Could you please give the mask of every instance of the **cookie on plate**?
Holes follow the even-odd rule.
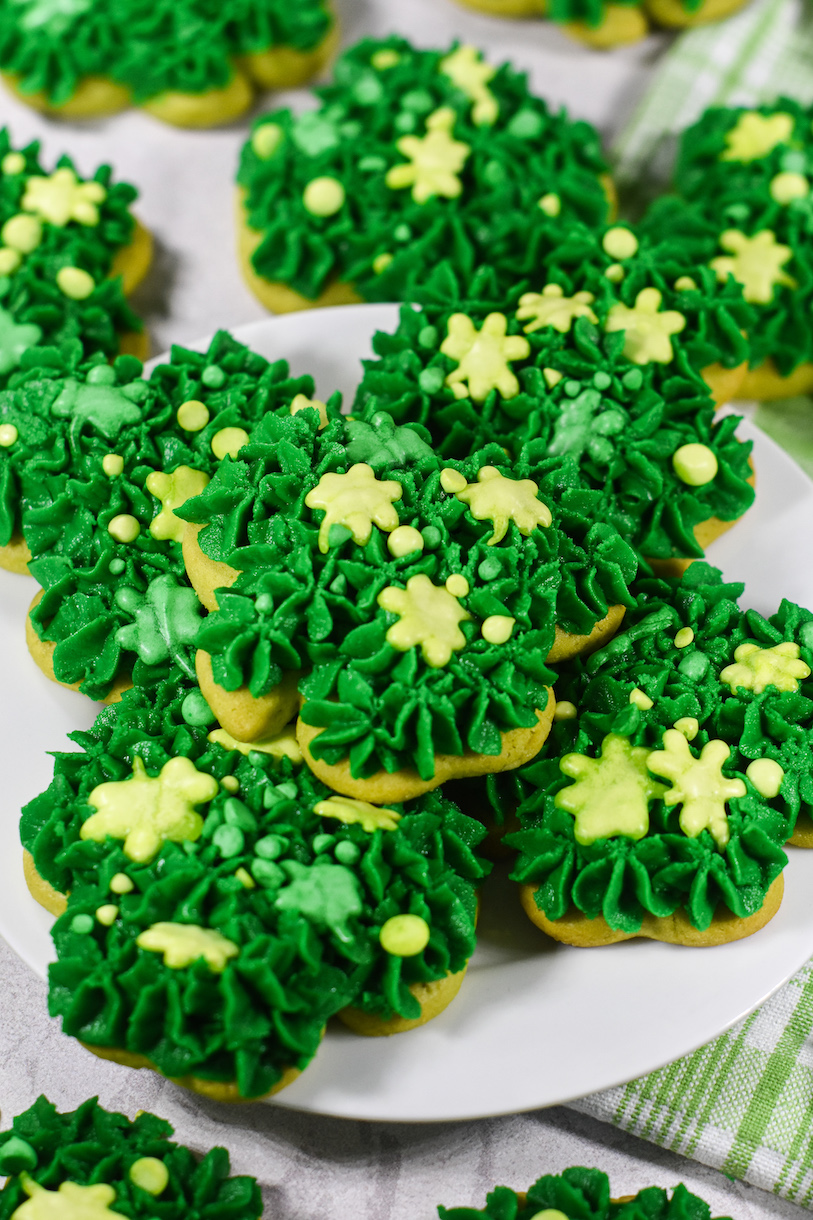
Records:
[[[42,1095],[29,1109],[14,1118],[9,1129],[0,1133],[0,1173],[6,1180],[0,1194],[0,1217],[4,1220],[44,1215],[103,1216],[127,1215],[132,1220],[149,1220],[157,1214],[169,1220],[259,1220],[263,1208],[260,1190],[253,1177],[229,1176],[229,1153],[219,1146],[200,1156],[170,1140],[174,1130],[168,1122],[142,1110],[132,1122],[125,1115],[104,1110],[95,1097],[84,1102],[74,1111],[61,1113]]]
[[[813,195],[810,188],[813,169],[813,109],[782,97],[775,102],[755,108],[711,108],[682,135],[673,181],[679,197],[665,197],[655,203],[642,223],[644,230],[668,241],[673,233],[680,232],[680,242],[723,283],[730,277],[740,285],[755,314],[748,331],[751,347],[750,370],[739,391],[746,398],[780,398],[813,389],[813,342],[808,321],[813,299],[813,260],[810,253],[810,235],[813,230]]]
[[[404,307],[395,333],[378,332],[372,343],[379,359],[367,362],[353,405],[353,415],[368,420],[386,412],[399,424],[413,422],[427,428],[439,453],[462,459],[490,441],[514,455],[523,451],[534,479],[567,511],[591,521],[609,521],[643,556],[667,570],[680,571],[747,510],[754,498],[749,444],[736,440],[737,416],[715,419],[715,408],[743,373],[748,347],[739,330],[749,313],[736,286],[718,287],[709,268],[695,270],[696,279],[682,276],[688,264],[638,239],[624,224],[597,232],[571,224],[534,282],[541,291],[527,292],[527,282],[504,294],[487,268],[462,284],[444,263],[422,286],[420,308]]]
[[[421,427],[395,426],[386,415],[376,424],[338,418],[326,423],[315,408],[264,417],[238,459],[224,464],[206,489],[177,512],[199,528],[195,544],[212,560],[229,565],[233,583],[216,591],[217,609],[199,629],[197,671],[206,696],[224,727],[245,741],[275,730],[298,711],[297,734],[308,764],[325,783],[347,795],[377,802],[407,799],[459,775],[476,775],[515,767],[536,753],[547,734],[554,705],[550,663],[609,637],[622,618],[637,565],[634,553],[610,524],[571,522],[563,529],[556,499],[543,500],[523,458],[511,463],[499,445],[488,446],[466,461],[446,463],[433,452]]]
[[[230,122],[250,107],[256,89],[298,87],[323,68],[339,40],[329,0],[299,0],[294,6],[281,0],[217,0],[159,0],[147,7],[134,0],[67,0],[55,5],[46,0],[18,0],[0,7],[0,70],[13,93],[36,110],[70,119],[93,118],[136,105],[169,124],[197,128]]]
[[[781,900],[785,845],[813,797],[813,767],[809,742],[812,713],[813,613],[785,601],[769,619],[736,604],[743,586],[724,584],[718,571],[698,562],[678,581],[641,580],[636,586],[637,604],[620,635],[582,663],[578,659],[560,669],[558,719],[540,756],[517,776],[525,796],[516,810],[522,829],[506,839],[520,854],[512,875],[522,886],[522,903],[530,918],[554,938],[576,945],[606,944],[640,935],[682,944],[718,944],[750,934],[772,918]]]
[[[101,1056],[134,1067],[151,1067],[198,1092],[226,1102],[263,1096],[288,1084],[316,1053],[327,1019],[337,1014],[361,1033],[386,1034],[412,1028],[436,1015],[456,995],[473,949],[478,887],[490,867],[476,855],[483,828],[438,794],[386,808],[338,797],[304,767],[292,730],[249,746],[220,728],[196,684],[167,665],[154,685],[134,688],[98,717],[93,729],[72,736],[80,752],[56,754],[54,782],[23,811],[21,826],[29,888],[58,918],[52,930],[58,959],[49,969],[51,1015],[62,1017],[63,1029]]]
[[[491,66],[473,46],[454,44],[445,50],[417,50],[401,38],[366,39],[347,50],[336,64],[333,83],[318,90],[319,107],[296,116],[288,109],[265,114],[256,123],[242,153],[238,181],[241,190],[240,239],[242,270],[252,290],[272,312],[365,301],[408,300],[440,258],[451,258],[458,272],[469,274],[482,262],[494,266],[503,284],[511,284],[535,267],[537,241],[555,216],[574,217],[592,226],[608,219],[614,195],[596,131],[584,121],[572,121],[529,92],[525,77],[507,64]]]
[[[138,360],[121,356],[110,366],[98,358],[85,362],[73,348],[31,350],[25,367],[0,396],[0,423],[14,439],[0,450],[3,493],[3,539],[22,534],[33,556],[28,568],[42,586],[27,622],[31,653],[46,674],[95,698],[115,697],[139,669],[172,657],[193,674],[189,652],[202,609],[184,576],[181,541],[184,526],[173,510],[202,489],[225,454],[238,452],[255,421],[271,410],[290,411],[291,401],[314,393],[311,378],[291,378],[284,362],[269,363],[221,332],[204,354],[178,349],[145,380]]]

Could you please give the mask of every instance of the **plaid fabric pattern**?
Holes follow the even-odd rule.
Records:
[[[573,1108],[808,1208],[813,1208],[813,959],[762,1007],[705,1047],[649,1075],[575,1103]],[[643,177],[662,185],[668,181],[677,135],[711,105],[752,105],[784,93],[810,105],[813,100],[813,7],[800,0],[758,0],[728,21],[682,34],[664,58],[655,81],[614,148],[617,181],[628,184]],[[800,398],[761,404],[747,413],[813,477],[813,400]]]

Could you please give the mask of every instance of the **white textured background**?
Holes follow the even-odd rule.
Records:
[[[94,1059],[46,1018],[46,987],[0,941],[0,1105],[5,1121],[44,1092],[62,1109],[74,1108],[83,1098],[97,1093],[105,1106],[133,1115],[140,1108],[153,1110],[173,1122],[178,1139],[202,1151],[218,1142],[230,1148],[234,1171],[253,1173],[263,1184],[268,1220],[431,1220],[436,1204],[482,1206],[486,1191],[499,1182],[523,1189],[543,1172],[558,1172],[572,1164],[596,1165],[609,1172],[614,1194],[631,1194],[649,1184],[672,1185],[681,1180],[709,1201],[713,1214],[756,1220],[772,1215],[793,1216],[797,1208],[566,1109],[452,1125],[367,1124],[302,1115],[272,1106],[225,1107],[203,1102],[149,1072],[135,1072]],[[233,174],[248,122],[215,133],[179,133],[135,111],[81,127],[43,120],[3,93],[0,97],[0,120],[10,125],[15,143],[41,138],[46,165],[67,150],[87,176],[106,160],[142,192],[137,211],[157,239],[157,264],[135,303],[152,332],[154,352],[264,315],[239,278],[233,250]],[[544,22],[506,23],[470,14],[446,0],[337,0],[346,42],[368,34],[402,33],[423,45],[443,45],[455,36],[485,47],[493,60],[508,58],[529,71],[533,87],[546,98],[595,123],[608,138],[621,129],[649,81],[665,41],[654,37],[634,48],[603,55],[583,50]],[[305,92],[280,99],[280,104],[308,105]],[[596,1007],[596,1036],[601,1037],[600,1006]],[[1,808],[2,816],[16,816],[16,810]],[[0,689],[4,677],[0,650]]]

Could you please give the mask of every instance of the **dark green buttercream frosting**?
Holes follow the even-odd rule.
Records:
[[[485,84],[496,106],[482,121],[470,98],[441,67],[456,45],[442,51],[418,50],[394,36],[382,41],[365,39],[347,50],[335,66],[333,83],[318,90],[319,109],[296,116],[289,110],[272,111],[257,121],[242,154],[238,182],[244,190],[247,224],[263,237],[253,257],[254,269],[266,280],[282,283],[313,299],[334,279],[350,283],[364,300],[375,301],[407,300],[441,256],[452,258],[457,269],[469,275],[481,262],[494,266],[506,287],[532,269],[535,240],[549,227],[550,217],[538,204],[545,198],[565,216],[598,225],[608,216],[608,202],[600,177],[606,170],[597,133],[589,124],[550,111],[546,103],[529,92],[525,76],[504,63]],[[424,138],[429,117],[448,107],[455,117],[450,138],[470,149],[459,174],[460,191],[416,202],[411,188],[387,186],[387,172],[409,160],[397,142],[407,137]],[[306,207],[305,187],[323,177],[340,182],[345,202],[329,216],[315,215]]]
[[[499,1186],[487,1196],[486,1205],[482,1210],[469,1207],[447,1208],[441,1205],[438,1209],[440,1220],[529,1220],[538,1213],[550,1210],[560,1211],[571,1220],[638,1220],[645,1215],[650,1220],[710,1220],[710,1208],[703,1200],[689,1192],[683,1184],[678,1185],[670,1192],[658,1187],[647,1187],[625,1201],[611,1200],[608,1175],[596,1169],[576,1167],[564,1170],[561,1175],[543,1175],[522,1196],[507,1187]]]
[[[0,449],[0,543],[22,530],[33,556],[30,569],[45,591],[31,618],[42,639],[55,641],[54,668],[60,682],[81,682],[83,691],[96,699],[106,694],[117,675],[131,671],[137,681],[141,667],[172,657],[192,674],[192,646],[200,608],[184,574],[180,541],[151,535],[150,524],[162,510],[162,502],[146,486],[152,472],[171,473],[184,466],[209,476],[219,464],[211,443],[226,428],[247,430],[268,411],[288,411],[295,395],[314,393],[311,378],[291,378],[285,361],[271,364],[221,332],[202,355],[176,347],[169,363],[157,367],[146,381],[138,360],[120,356],[111,367],[97,361],[83,364],[78,349],[33,349],[22,356],[22,367],[0,398],[0,423],[12,423],[19,431],[14,445]],[[176,415],[180,406],[188,401],[204,404],[209,422],[193,431],[183,428]],[[107,531],[111,521],[121,515],[134,517],[141,528],[134,542],[122,542]],[[112,453],[123,458],[122,473],[110,476],[102,461]]]
[[[63,0],[57,5],[50,0],[19,0],[0,6],[0,69],[19,77],[22,93],[43,91],[51,105],[59,106],[69,101],[80,83],[87,77],[105,77],[131,90],[135,104],[146,101],[168,90],[197,94],[224,87],[233,76],[235,58],[283,46],[306,52],[314,49],[331,29],[332,19],[325,0],[298,0],[294,5],[281,0],[158,0],[157,4],[136,0]]]
[[[465,286],[443,264],[421,290],[421,311],[404,307],[395,333],[377,332],[373,345],[379,359],[366,362],[353,411],[363,419],[385,410],[398,423],[416,422],[427,428],[439,453],[463,459],[490,440],[517,456],[521,453],[544,498],[550,486],[563,513],[585,521],[610,521],[645,557],[702,556],[692,527],[713,516],[730,521],[742,515],[754,500],[748,482],[750,445],[735,438],[736,415],[715,420],[715,405],[698,370],[718,360],[737,364],[747,352],[738,327],[744,306],[735,289],[717,289],[711,271],[695,268],[697,288],[680,292],[673,287],[687,265],[659,259],[650,247],[624,262],[627,271],[621,284],[612,283],[603,272],[612,261],[601,248],[601,235],[573,226],[555,257],[557,265],[534,281],[535,292],[552,283],[570,300],[587,291],[592,318],[581,313],[564,334],[551,325],[528,331],[522,285],[501,296],[494,275],[483,269]],[[459,362],[440,349],[447,344],[451,320],[462,312],[479,332],[494,312],[505,318],[508,336],[524,336],[529,354],[510,363],[517,382],[510,396],[493,387],[482,400],[456,396],[448,382]],[[684,330],[672,336],[673,360],[636,364],[624,355],[625,331],[602,331],[614,305],[633,306],[640,292],[649,289],[662,294],[661,311],[680,312],[686,319]],[[702,444],[713,451],[719,468],[715,478],[701,486],[690,486],[676,475],[672,455],[685,444]]]
[[[809,811],[813,797],[811,734],[813,727],[813,685],[808,672],[813,659],[813,614],[785,600],[770,619],[736,605],[742,586],[725,585],[716,570],[696,562],[678,583],[644,580],[636,584],[637,606],[629,613],[622,632],[593,656],[561,666],[556,697],[576,705],[576,718],[557,721],[538,759],[516,773],[514,792],[523,829],[507,839],[520,852],[513,878],[538,887],[535,900],[550,919],[562,917],[572,905],[592,918],[602,914],[610,926],[629,933],[639,929],[644,912],[663,917],[683,907],[694,927],[706,928],[720,903],[741,918],[760,909],[765,893],[787,862],[782,846],[791,835],[800,810]],[[662,752],[666,730],[686,733],[689,753],[696,759],[711,740],[721,742],[730,750],[721,765],[723,778],[739,780],[746,791],[725,801],[729,841],[722,845],[707,828],[692,838],[681,830],[682,801],[670,807],[659,797],[648,802],[649,830],[640,838],[618,834],[586,844],[576,841],[574,816],[554,803],[557,794],[573,783],[560,769],[561,758],[573,752],[597,759],[609,735],[625,739],[631,746]],[[765,651],[785,642],[792,644],[804,675],[781,690],[771,683],[760,689],[720,680],[741,645],[752,644]],[[750,764],[765,758],[782,769],[778,794],[764,796],[746,772]],[[636,706],[629,698],[635,688],[652,701],[652,708]],[[694,634],[689,643],[675,644],[677,633],[688,626]],[[647,763],[651,778],[668,786],[650,756]],[[674,726],[696,719],[697,733]]]
[[[435,754],[501,753],[501,732],[534,726],[554,676],[546,661],[557,624],[569,633],[588,634],[611,605],[630,604],[628,585],[636,571],[635,555],[611,525],[570,520],[565,533],[556,498],[530,492],[533,505],[545,502],[554,522],[524,530],[512,518],[497,541],[492,519],[476,519],[464,501],[442,487],[443,469],[472,485],[486,466],[514,482],[528,479],[532,471],[524,453],[512,464],[499,444],[485,447],[468,460],[445,463],[431,451],[420,428],[394,427],[389,416],[373,417],[372,422],[336,420],[319,433],[317,413],[305,410],[294,416],[265,416],[236,462],[225,461],[205,491],[178,511],[185,519],[208,524],[198,537],[204,552],[243,573],[231,588],[218,593],[219,611],[206,618],[198,637],[199,646],[211,654],[214,679],[229,691],[245,685],[258,698],[279,683],[284,671],[301,671],[302,721],[326,729],[311,744],[312,753],[332,764],[348,756],[355,777],[414,766],[425,780],[433,777]],[[399,524],[421,532],[422,548],[397,556],[388,550],[387,533],[373,525],[367,543],[357,543],[345,526],[332,525],[325,552],[318,545],[324,511],[304,503],[323,476],[343,474],[360,463],[372,468],[378,480],[400,484],[401,495],[393,504]],[[386,638],[399,619],[377,602],[385,589],[404,590],[415,577],[441,590],[452,577],[463,578],[468,590],[455,598],[467,617],[458,626],[463,635],[447,660],[435,665],[417,644],[400,649]],[[509,640],[493,644],[480,633],[483,622],[494,616],[514,619]]]
[[[109,279],[115,256],[132,241],[134,221],[130,208],[138,192],[128,183],[114,181],[110,166],[99,166],[91,180],[79,177],[70,158],[61,156],[54,171],[43,167],[37,140],[18,150],[13,147],[7,128],[0,129],[0,387],[19,366],[23,350],[34,344],[56,344],[78,340],[87,356],[98,351],[110,358],[118,354],[121,333],[141,330],[141,323],[126,302],[119,281]],[[93,184],[90,213],[83,213],[87,221],[95,216],[95,223],[84,223],[74,217],[58,225],[37,210],[29,191],[31,182],[48,178],[58,171],[73,173],[77,185]],[[16,268],[11,266],[14,225],[7,229],[7,223],[25,217],[28,224],[40,222],[40,236],[33,248],[18,254]],[[89,275],[96,286],[83,300],[70,298],[60,287],[56,276],[65,268],[75,268]],[[7,16],[13,5],[0,8],[0,24]]]
[[[752,305],[756,315],[749,329],[752,368],[772,357],[782,375],[788,375],[801,363],[813,360],[813,338],[809,322],[813,299],[813,256],[810,249],[813,230],[813,133],[813,110],[786,97],[754,108],[711,108],[682,135],[674,176],[675,196],[666,196],[654,203],[641,225],[644,231],[669,243],[675,233],[680,233],[680,244],[704,265],[733,253],[720,238],[729,230],[751,239],[761,234],[773,234],[773,244],[786,248],[787,254],[778,269],[781,274]],[[780,120],[779,139],[769,136],[761,148],[752,144],[753,155],[743,151],[736,134],[751,115],[760,120]]]
[[[475,853],[483,829],[437,793],[394,807],[396,828],[372,830],[313,812],[316,805],[334,795],[306,769],[255,750],[246,755],[208,739],[215,726],[190,709],[189,696],[200,694],[176,669],[151,687],[135,688],[100,715],[91,731],[71,735],[80,752],[57,754],[53,784],[24,809],[20,834],[41,876],[70,897],[67,911],[53,927],[58,962],[50,967],[50,1012],[61,1017],[64,1031],[98,1047],[114,1047],[145,1055],[163,1074],[236,1082],[243,1097],[267,1093],[288,1066],[305,1067],[317,1049],[326,1020],[349,1003],[381,1016],[418,1017],[421,1008],[408,987],[462,970],[474,949],[475,889],[489,868]],[[132,860],[122,838],[81,839],[81,827],[94,812],[87,799],[98,785],[132,780],[137,758],[151,778],[175,757],[190,759],[197,771],[223,783],[214,798],[198,803],[203,832],[192,841],[164,842],[148,860]],[[239,950],[217,974],[201,958],[181,969],[165,965],[162,955],[135,944],[144,930],[165,922],[194,925],[219,932]],[[378,935],[385,921],[398,914],[417,915],[429,925],[429,944],[415,956],[393,956],[382,948]],[[95,914],[108,903],[115,906],[113,923],[106,926]]]
[[[60,1113],[43,1095],[27,1110],[13,1119],[11,1127],[0,1134],[0,1174],[9,1175],[0,1193],[0,1218],[8,1220],[29,1197],[19,1176],[22,1172],[47,1191],[57,1191],[64,1181],[83,1186],[106,1184],[116,1192],[111,1210],[132,1220],[183,1220],[258,1220],[262,1212],[262,1197],[254,1177],[230,1175],[229,1153],[221,1146],[208,1151],[200,1158],[187,1148],[170,1141],[173,1129],[168,1122],[144,1111],[131,1122],[125,1115],[104,1110],[95,1097],[82,1103],[74,1112]],[[167,1184],[157,1196],[135,1183],[129,1174],[133,1166],[146,1157],[161,1162],[168,1174]]]

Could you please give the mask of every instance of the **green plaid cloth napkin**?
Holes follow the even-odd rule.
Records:
[[[643,1078],[581,1100],[573,1108],[802,1205],[813,1209],[813,959],[760,1009],[705,1047]],[[752,105],[781,93],[813,103],[813,8],[798,0],[758,0],[729,21],[682,34],[661,62],[656,79],[614,149],[617,179],[623,184],[642,180],[643,176],[661,186],[667,183],[677,135],[711,105]],[[800,398],[759,405],[751,417],[813,476],[813,400]]]

